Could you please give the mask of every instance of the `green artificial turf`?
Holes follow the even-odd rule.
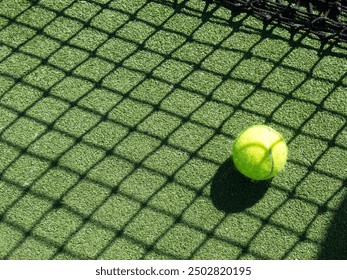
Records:
[[[205,1],[105,0],[75,1],[71,0],[2,0],[0,4],[0,259],[347,259],[347,226],[345,218],[347,213],[347,131],[346,127],[347,45],[330,42],[323,46],[315,36],[304,33],[291,34],[285,27],[270,25],[264,28],[261,21],[247,14],[231,14],[229,10],[213,4],[205,7]],[[289,145],[289,158],[284,170],[271,181],[253,182],[236,172],[231,159],[231,146],[238,133],[246,127],[257,123],[270,125],[284,135]]]

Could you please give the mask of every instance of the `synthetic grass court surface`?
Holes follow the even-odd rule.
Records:
[[[260,21],[246,14],[230,15],[230,11],[212,4],[207,8],[202,0],[183,1],[105,0],[76,1],[66,0],[1,0],[0,9],[0,259],[294,259],[347,258],[347,215],[346,182],[347,132],[346,128],[347,46],[334,44],[321,45],[315,37],[301,33],[294,35],[283,27],[270,25],[265,29]],[[246,126],[264,122],[279,131],[287,139],[290,153],[285,170],[271,181],[252,183],[235,171],[231,159],[231,146],[237,134]]]

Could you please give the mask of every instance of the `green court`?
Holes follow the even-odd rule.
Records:
[[[332,41],[322,45],[318,37],[307,32],[292,33],[286,26],[278,24],[263,25],[261,20],[249,14],[233,12],[215,3],[208,5],[202,0],[39,0],[0,0],[0,259],[347,259],[347,97],[347,43]],[[237,135],[246,127],[255,124],[265,124],[279,131],[287,141],[289,152],[286,168],[272,180],[254,182],[241,175],[232,163],[231,148]]]

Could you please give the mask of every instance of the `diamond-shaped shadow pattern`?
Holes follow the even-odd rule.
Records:
[[[269,26],[264,30],[260,21],[245,14],[230,15],[229,11],[215,4],[207,5],[202,1],[153,0],[125,1],[52,1],[3,0],[0,7],[0,259],[284,259],[347,258],[345,247],[347,235],[344,218],[346,210],[346,125],[347,49],[345,45],[319,45],[318,39],[302,33],[292,36],[288,30],[278,26]],[[230,146],[237,135],[246,125],[265,123],[278,129],[288,141],[290,152],[286,170],[271,181],[255,183],[241,176],[235,169],[230,158]]]

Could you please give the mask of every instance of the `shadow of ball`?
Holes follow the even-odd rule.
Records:
[[[227,213],[233,213],[240,212],[256,204],[265,194],[271,184],[271,180],[258,181],[254,181],[242,175],[235,167],[232,159],[229,159],[220,166],[212,180],[211,191],[211,199],[216,208]]]

